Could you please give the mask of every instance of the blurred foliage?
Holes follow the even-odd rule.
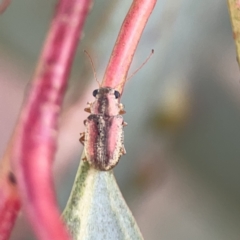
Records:
[[[239,69],[236,60],[236,54],[227,5],[225,1],[213,0],[192,1],[188,0],[178,0],[176,1],[159,1],[142,36],[130,73],[134,71],[144,60],[153,47],[155,53],[148,63],[127,83],[122,99],[127,113],[123,116],[128,125],[125,129],[125,146],[128,154],[122,158],[115,171],[117,181],[140,227],[145,239],[183,240],[198,240],[207,239],[216,240],[239,240],[240,202],[240,150],[239,146],[240,138],[239,124],[240,120]],[[1,74],[0,103],[1,123],[0,128],[1,136],[0,149],[2,153],[9,138],[18,114],[24,94],[24,90],[33,72],[48,26],[55,1],[39,0],[14,1],[1,17],[0,26],[0,68]],[[83,107],[78,107],[84,94],[89,97],[83,104],[92,100],[92,86],[96,86],[88,60],[83,53],[83,49],[88,50],[95,64],[99,80],[102,77],[123,19],[131,3],[127,0],[121,1],[102,0],[95,2],[85,27],[85,32],[74,63],[65,106],[62,112],[67,114],[68,110],[75,109],[84,115]],[[67,129],[59,136],[59,148],[70,155],[65,166],[57,159],[56,164],[61,171],[55,173],[61,207],[65,206],[73,183],[81,151],[80,144],[70,152],[68,144],[83,123],[76,121],[76,125],[70,124],[74,131]],[[11,240],[32,239],[26,222],[21,217]],[[61,125],[60,133],[71,119],[70,114]]]
[[[233,33],[233,37],[235,41],[237,53],[237,59],[239,64],[240,64],[240,60],[239,62],[240,56],[240,1],[238,0],[228,0],[228,5],[230,17],[232,25]]]

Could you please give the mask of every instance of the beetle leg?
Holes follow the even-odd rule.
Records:
[[[80,134],[80,139],[79,140],[82,145],[84,145],[85,139],[85,132],[81,133]]]
[[[91,113],[90,107],[86,107],[88,108],[84,108],[84,111],[90,113]]]
[[[124,109],[124,105],[122,103],[118,103],[120,104],[118,105],[120,110],[119,109],[119,114],[122,115],[126,113],[126,111]]]
[[[123,121],[123,125],[122,123],[123,127],[124,127],[128,125],[127,122]]]
[[[87,103],[88,107],[83,109],[85,110],[83,111],[89,112],[87,113],[91,113],[91,107],[92,103],[88,102]]]
[[[121,152],[124,156],[126,153],[125,147],[123,146],[120,151],[121,151]]]

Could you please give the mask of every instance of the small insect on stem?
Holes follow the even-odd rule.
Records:
[[[97,170],[106,171],[110,170],[117,165],[121,156],[126,153],[123,142],[124,136],[123,127],[128,124],[124,121],[122,115],[125,113],[123,105],[120,101],[121,94],[113,88],[109,87],[102,87],[97,79],[96,72],[91,58],[87,51],[84,51],[89,58],[93,69],[95,78],[99,85],[99,89],[93,90],[93,96],[95,97],[95,101],[91,103],[88,103],[88,107],[83,109],[90,114],[86,120],[84,120],[84,124],[86,128],[85,132],[80,134],[80,138],[79,140],[85,147],[85,156],[84,160],[86,161]],[[131,78],[149,59],[153,53],[153,49],[149,56],[144,62],[130,77]]]
[[[118,162],[121,156],[126,153],[123,142],[124,135],[123,134],[123,128],[126,124],[123,119],[124,118],[120,115],[124,113],[123,106],[119,101],[120,93],[112,88],[108,87],[103,87],[93,91],[93,95],[96,99],[93,103],[89,103],[89,107],[85,111],[92,113],[88,117],[84,122],[86,129],[85,133],[81,134],[80,141],[85,147],[86,162],[87,160],[90,165],[99,170],[106,171],[112,169]]]

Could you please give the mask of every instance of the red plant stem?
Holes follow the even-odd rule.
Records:
[[[144,28],[151,13],[155,5],[157,0],[135,0],[132,4],[130,9],[123,23],[120,31],[118,37],[105,73],[104,78],[102,83],[102,87],[108,86],[109,87],[115,88],[122,92],[124,85],[126,81],[127,74],[140,38]]]
[[[2,0],[2,3],[0,5],[0,14],[1,14],[7,9],[10,4],[11,0]]]
[[[2,240],[8,240],[11,233],[13,227],[21,205],[18,195],[14,186],[11,189],[6,175],[5,182],[1,181],[0,188],[1,188],[0,193],[0,239]]]
[[[0,239],[3,240],[8,240],[11,233],[13,227],[19,210],[21,206],[20,200],[18,192],[16,185],[16,181],[11,168],[9,158],[10,160],[11,146],[12,146],[11,142],[10,142],[6,151],[3,158],[1,159],[0,170]]]
[[[91,0],[60,0],[57,6],[56,10],[39,62],[33,81],[21,114],[19,123],[17,127],[15,142],[13,148],[13,156],[12,160],[17,178],[19,190],[24,208],[39,240],[46,240],[54,239],[61,240],[69,239],[69,236],[60,218],[60,214],[57,207],[57,203],[53,188],[52,173],[52,165],[56,148],[57,122],[71,66],[78,42],[79,36],[89,9]]]

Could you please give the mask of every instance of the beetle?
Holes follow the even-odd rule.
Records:
[[[93,91],[93,96],[95,97],[95,101],[91,103],[88,103],[88,107],[84,109],[85,111],[91,113],[85,121],[84,119],[84,124],[86,128],[85,132],[80,134],[80,141],[85,147],[85,158],[83,159],[96,169],[103,171],[107,171],[110,170],[117,165],[121,156],[126,153],[123,142],[124,136],[123,127],[128,124],[124,121],[122,116],[125,112],[124,109],[123,104],[120,103],[120,98],[121,94],[113,88],[107,87],[101,87]]]

